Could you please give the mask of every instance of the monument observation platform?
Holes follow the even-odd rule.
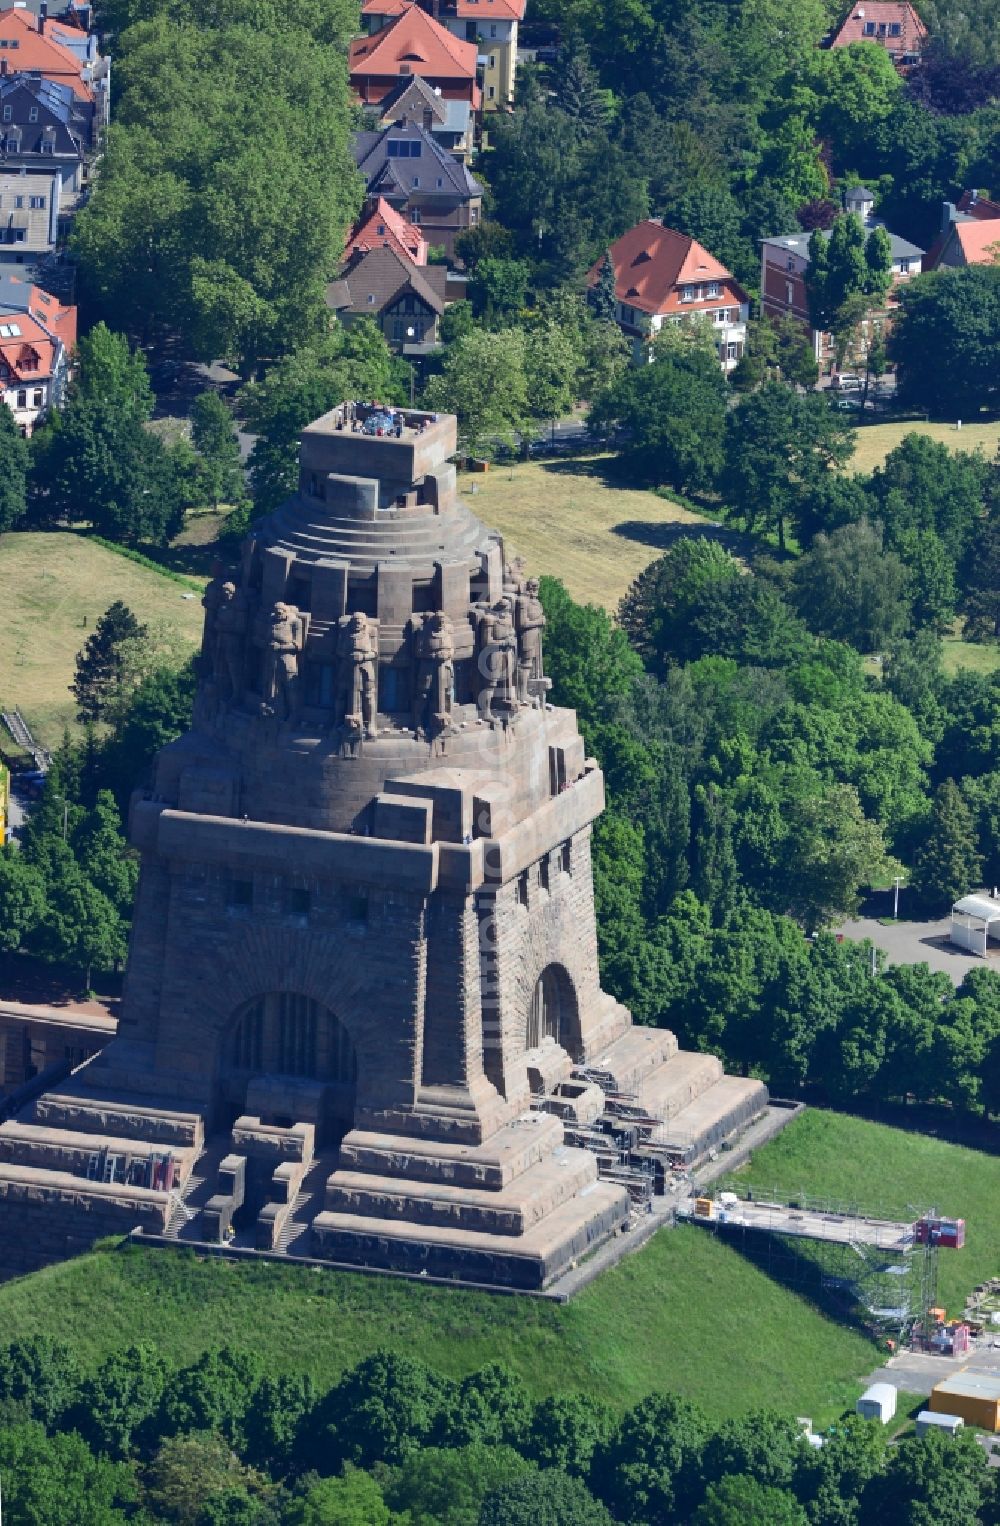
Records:
[[[456,495],[454,417],[346,402],[302,432],[298,491],[247,535],[238,564],[208,585],[199,684],[191,730],[159,753],[151,782],[134,795],[129,829],[142,866],[118,1037],[0,1129],[0,1271],[22,1271],[85,1247],[98,1235],[134,1230],[212,1245],[232,1240],[271,1252],[526,1289],[542,1288],[603,1239],[627,1227],[636,1202],[761,1113],[767,1098],[760,1082],[724,1076],[714,1056],[680,1053],[672,1033],[642,1027],[600,986],[590,852],[592,824],[603,809],[603,776],[586,754],[573,713],[551,705],[538,588]]]

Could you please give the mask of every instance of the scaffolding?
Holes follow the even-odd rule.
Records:
[[[937,1304],[938,1245],[934,1242],[919,1243],[916,1225],[935,1211],[911,1206],[899,1216],[862,1209],[860,1205],[823,1197],[747,1188],[744,1196],[724,1191],[717,1199],[699,1198],[678,1210],[681,1215],[739,1243],[741,1249],[771,1274],[791,1282],[812,1283],[843,1305],[865,1326],[880,1335],[931,1335],[931,1311]]]

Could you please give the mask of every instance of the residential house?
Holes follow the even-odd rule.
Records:
[[[401,77],[421,76],[446,99],[467,101],[474,112],[481,107],[481,91],[477,79],[477,46],[456,37],[415,3],[410,3],[376,32],[355,40],[349,47],[348,64],[350,81],[362,104],[378,104],[397,87]]]
[[[438,343],[438,323],[447,303],[455,297],[448,292],[449,271],[443,265],[419,266],[392,247],[383,247],[357,252],[344,267],[339,278],[327,287],[326,303],[346,325],[365,315],[374,319],[389,344],[406,354],[415,355],[425,353]]]
[[[833,367],[833,345],[831,336],[813,328],[810,316],[806,280],[809,263],[810,232],[802,231],[762,240],[761,307],[766,316],[778,319],[790,314],[810,333],[817,361],[827,370]],[[872,311],[868,321],[880,317],[885,321],[889,320],[895,303],[893,294],[899,286],[919,274],[922,268],[923,250],[889,231],[892,265],[892,282],[886,305],[880,315]],[[873,215],[874,197],[866,186],[851,188],[845,198],[845,210],[858,218],[867,230],[879,225]],[[823,237],[829,239],[831,230],[823,230]]]
[[[378,105],[378,121],[381,128],[396,124],[421,126],[433,135],[439,146],[467,160],[474,146],[474,115],[469,102],[465,100],[447,99],[420,76],[402,77],[396,86]]]
[[[729,271],[693,238],[665,227],[659,220],[649,219],[638,224],[611,246],[610,253],[614,268],[617,323],[632,341],[634,360],[644,359],[648,342],[666,323],[677,322],[694,313],[706,316],[715,326],[720,363],[727,373],[736,365],[744,350],[750,299]],[[589,271],[586,284],[592,293],[597,288],[604,256]]]
[[[368,200],[374,205],[380,197],[416,226],[431,246],[443,246],[447,255],[452,257],[457,234],[479,223],[483,190],[465,164],[441,147],[431,132],[411,122],[354,134],[353,155],[366,184]]]
[[[858,0],[831,38],[830,48],[838,48],[861,42],[869,42],[884,47],[901,73],[905,73],[917,63],[928,35],[927,29],[910,0]]]
[[[343,258],[349,262],[355,255],[367,253],[376,248],[391,248],[401,257],[419,266],[427,265],[428,243],[420,231],[380,196],[374,205],[365,209],[349,233]]]
[[[525,0],[418,0],[422,7],[459,39],[476,45],[485,111],[502,109],[512,104],[515,85],[518,43],[518,27],[524,16]],[[363,22],[370,33],[378,30],[405,8],[408,0],[364,0],[362,7]]]
[[[37,282],[49,289],[46,273],[54,273],[58,264],[56,252],[59,230],[61,176],[58,170],[47,173],[8,172],[0,170],[0,276],[13,272],[26,282]]]
[[[12,275],[0,274],[0,397],[11,410],[22,435],[29,436],[48,408],[62,402],[69,376],[71,354],[76,343],[77,313],[75,306],[65,305],[45,291]]]
[[[36,172],[59,170],[61,178],[61,211],[71,211],[86,185],[95,155],[95,104],[93,100],[79,97],[68,84],[24,74],[13,74],[0,78],[0,170]]]
[[[958,203],[943,202],[941,231],[924,257],[923,270],[942,268],[962,268],[976,264],[1000,263],[1000,203],[979,197],[977,193],[966,191]]]
[[[19,0],[14,5],[0,11],[0,74],[36,74],[51,81],[68,85],[78,99],[98,105],[98,125],[105,126],[108,120],[110,85],[110,64],[100,54],[96,35],[84,30],[71,19],[49,18],[45,4],[41,5],[37,17]]]

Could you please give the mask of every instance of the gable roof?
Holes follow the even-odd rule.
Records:
[[[432,116],[442,124],[446,117],[446,104],[443,97],[421,75],[401,76],[398,82],[378,104],[382,123],[389,123],[398,119],[405,110],[431,110]]]
[[[422,266],[427,264],[428,244],[419,229],[380,196],[374,207],[363,212],[349,234],[345,248],[345,259],[349,260],[355,255],[381,247],[390,248],[407,261]]]
[[[0,11],[0,43],[7,42],[7,48],[0,47],[0,53],[10,72],[37,72],[50,79],[58,80],[68,85],[79,100],[94,101],[93,93],[82,77],[81,60],[71,50],[52,38],[41,34],[34,19],[25,9],[19,7]]]
[[[449,0],[448,9],[458,19],[520,21],[524,17],[526,0]],[[362,16],[397,16],[402,12],[410,0],[363,0],[361,11]]]
[[[765,245],[781,249],[804,258],[808,262],[811,233],[805,231],[782,236],[774,236],[760,241]],[[886,229],[889,234],[892,261],[904,259],[912,260],[922,258],[925,252],[915,245]],[[822,238],[829,240],[833,229],[820,230]]]
[[[355,161],[366,182],[369,195],[393,195],[407,199],[416,190],[421,197],[438,195],[457,196],[464,200],[482,196],[482,188],[464,164],[440,145],[428,130],[411,123],[402,126],[394,125],[374,131],[360,131],[353,136],[352,145]],[[397,159],[389,155],[388,143],[403,139],[420,144],[420,154],[415,158]],[[430,165],[430,172],[425,174],[419,166]],[[417,188],[411,184],[415,177],[421,182]],[[437,186],[437,179],[443,180],[442,186]]]
[[[708,280],[728,283],[740,301],[746,301],[747,297],[726,267],[691,237],[666,228],[659,220],[647,219],[629,230],[610,249],[615,275],[616,295],[619,301],[652,315],[681,309],[678,287]],[[596,285],[604,257],[591,268],[587,278],[588,287]]]
[[[433,78],[458,79],[475,83],[477,60],[477,44],[461,41],[415,4],[407,4],[400,14],[371,36],[356,39],[349,47],[349,71],[351,75],[392,76],[415,74]]]
[[[830,48],[847,46],[853,43],[866,42],[884,46],[891,52],[909,54],[918,53],[928,35],[926,27],[909,0],[858,0],[831,39]],[[885,29],[867,37],[864,30],[866,23]],[[900,33],[896,36],[889,36],[888,29],[890,25],[899,25]]]
[[[412,292],[439,316],[444,310],[443,288],[440,293],[434,288],[439,284],[443,287],[447,272],[443,266],[432,267],[433,271],[419,268],[390,248],[381,247],[359,255],[342,272],[341,277],[327,288],[327,303],[339,311],[345,309],[358,313],[378,314],[405,293]]]
[[[76,343],[77,309],[73,306],[66,306],[40,288],[10,275],[1,275],[0,280],[0,354],[14,381],[38,382],[51,375],[61,349],[70,350]],[[39,357],[39,367],[21,372],[26,349]]]

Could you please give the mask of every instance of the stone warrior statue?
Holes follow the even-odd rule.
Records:
[[[414,679],[413,700],[413,725],[416,732],[424,725],[431,736],[446,729],[451,722],[454,676],[454,636],[452,624],[443,611],[437,611],[420,625],[415,625],[413,636]]]
[[[273,606],[266,652],[264,713],[273,715],[280,719],[296,720],[301,708],[301,697],[299,687],[299,656],[303,642],[302,623],[295,608],[279,601]]]
[[[533,691],[528,685],[539,685],[544,678],[543,669],[542,634],[546,621],[539,595],[539,581],[531,577],[524,584],[516,602],[516,625],[518,637],[519,677],[521,698],[527,700],[532,693],[537,693],[537,688]]]
[[[222,698],[238,699],[243,690],[245,639],[248,621],[247,599],[232,581],[227,581],[222,588],[222,600],[215,613],[215,642],[213,656],[213,673]]]
[[[496,602],[483,616],[479,625],[480,650],[478,657],[479,684],[478,707],[482,720],[496,720],[493,709],[494,699],[498,697],[506,714],[512,713],[517,707],[518,702],[516,678],[517,658],[517,639],[513,616],[513,601],[508,595]]]
[[[335,705],[339,721],[359,736],[374,737],[374,725],[377,658],[377,626],[363,612],[356,612],[341,619],[337,647],[337,665]]]

